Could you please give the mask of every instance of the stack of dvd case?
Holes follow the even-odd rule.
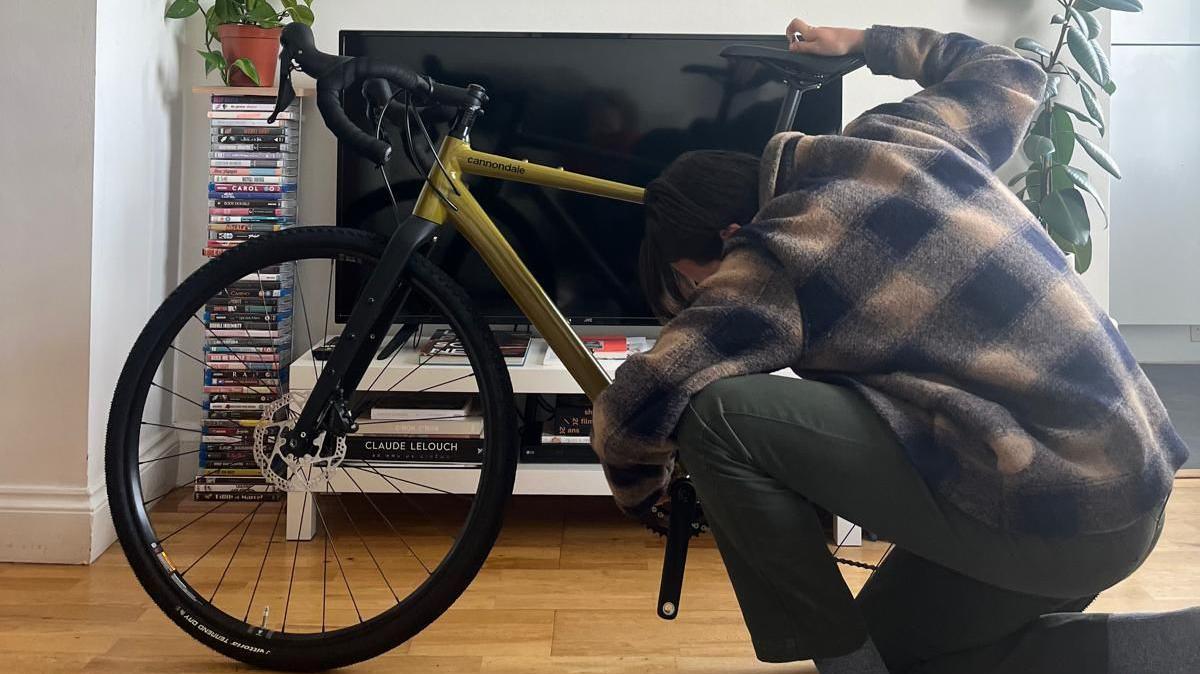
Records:
[[[287,392],[287,368],[291,358],[294,262],[262,269],[219,292],[205,307],[204,421],[200,452],[200,471],[193,491],[196,501],[262,501],[282,498],[258,470],[253,456],[253,431],[267,409]],[[282,230],[296,223],[300,108],[297,100],[273,122],[266,121],[275,105],[275,96],[214,94],[208,114],[211,132],[208,235],[203,254],[212,258],[265,233]]]

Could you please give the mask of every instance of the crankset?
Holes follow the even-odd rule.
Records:
[[[706,529],[695,488],[689,479],[685,477],[673,481],[669,488],[669,507],[664,509],[663,504],[656,505],[652,511],[652,520],[645,522],[648,528],[659,533],[658,525],[660,520],[665,520],[666,543],[657,610],[658,616],[666,620],[673,620],[678,614],[688,547],[691,539]]]

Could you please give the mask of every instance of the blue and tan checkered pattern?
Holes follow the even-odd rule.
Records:
[[[669,477],[675,448],[671,435],[690,397],[715,379],[792,367],[806,377],[846,384],[860,390],[899,436],[912,461],[934,491],[982,522],[1016,531],[1060,535],[1112,530],[1161,505],[1187,452],[1157,396],[1104,311],[1096,303],[1038,223],[992,171],[1010,157],[1039,103],[1045,81],[1040,69],[1006,48],[987,45],[967,36],[908,28],[875,27],[867,31],[864,50],[872,72],[917,80],[925,89],[911,98],[866,112],[837,136],[778,135],[763,156],[762,209],[754,221],[729,240],[720,270],[701,285],[692,303],[667,325],[653,351],[628,359],[596,404],[594,440],[620,507],[635,512],[657,498]]]

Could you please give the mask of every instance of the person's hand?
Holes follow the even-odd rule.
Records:
[[[785,33],[789,42],[789,51],[793,52],[823,56],[840,56],[862,52],[864,31],[860,29],[829,27],[815,27],[808,24],[798,17],[789,23]]]

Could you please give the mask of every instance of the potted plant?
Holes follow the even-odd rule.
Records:
[[[164,15],[171,19],[184,19],[198,12],[206,19],[205,49],[197,51],[204,59],[206,74],[217,70],[226,86],[272,86],[275,78],[281,28],[286,19],[309,25],[313,24],[312,0],[280,0],[281,9],[277,11],[269,0],[216,0],[206,9],[200,5],[200,0],[171,0]],[[214,41],[221,43],[220,52],[214,49]]]

